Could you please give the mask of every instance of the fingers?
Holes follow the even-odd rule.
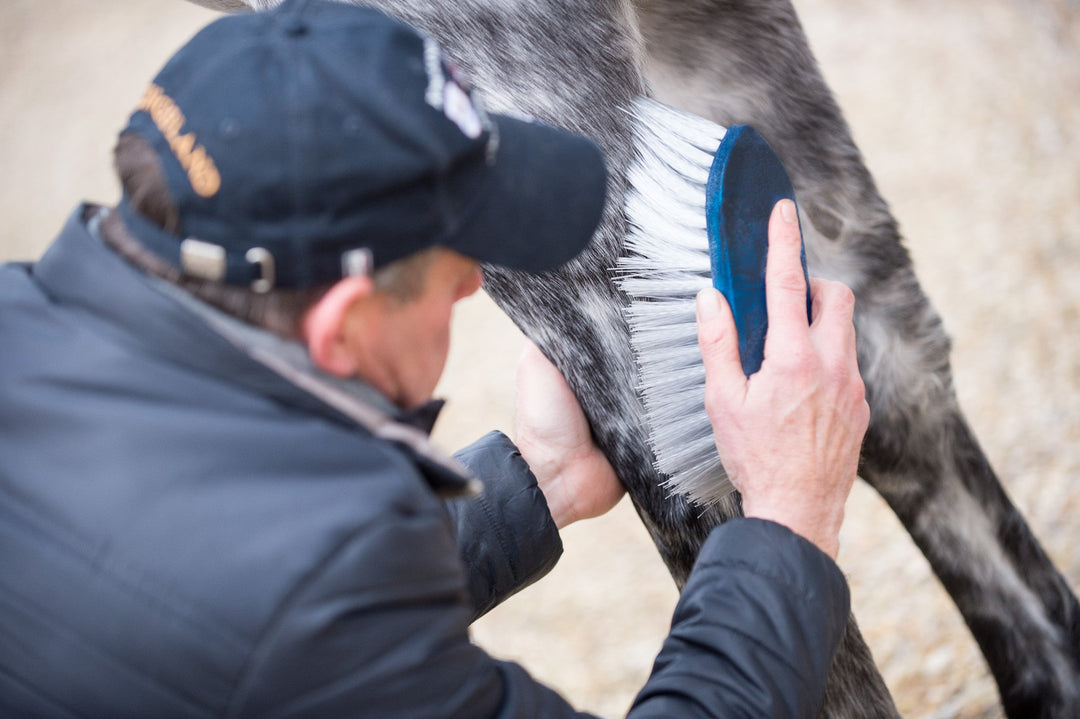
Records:
[[[858,364],[856,334],[853,319],[855,300],[853,292],[843,283],[811,278],[811,293],[813,305],[813,324],[811,328],[812,341],[834,381],[846,388],[846,399],[850,401],[856,424],[861,424],[864,433],[869,417],[869,407],[865,400],[865,385],[862,380]]]
[[[711,393],[715,388],[726,394],[745,387],[746,380],[740,361],[737,332],[731,311],[723,295],[713,288],[706,288],[697,295],[697,313],[698,341],[705,369],[707,393]]]
[[[807,286],[803,272],[801,256],[801,241],[795,205],[791,200],[784,199],[776,204],[769,219],[769,242],[766,265],[766,306],[769,318],[769,329],[766,341],[766,356],[769,344],[789,342],[807,334],[806,301]]]
[[[519,398],[523,395],[530,396],[537,385],[536,376],[545,370],[544,364],[549,362],[536,345],[526,338],[521,354],[519,357],[516,372],[516,387]]]
[[[566,380],[554,365],[531,341],[527,340],[518,363],[517,384],[516,442],[523,457],[536,477],[554,522],[560,529],[575,521],[603,514],[616,504],[625,491],[609,462],[593,441],[588,422],[581,407]]]
[[[824,339],[826,346],[834,347],[839,351],[854,355],[855,351],[855,331],[853,321],[855,298],[853,292],[843,283],[815,278],[811,278],[810,285],[812,303],[813,331],[817,336]]]
[[[588,423],[580,404],[566,380],[554,364],[531,341],[527,340],[518,363],[516,383],[517,389],[517,430],[519,438],[541,443],[552,450],[550,454],[578,452],[593,445]]]
[[[519,408],[524,406],[534,418],[545,418],[550,415],[558,427],[564,427],[564,421],[558,417],[563,413],[581,413],[576,398],[562,374],[541,350],[527,338],[518,361],[516,380]]]
[[[518,362],[518,372],[530,375],[539,372],[549,371],[548,366],[554,367],[538,346],[526,337]]]
[[[517,430],[519,437],[523,435],[530,437],[547,434],[552,423],[559,427],[558,407],[552,403],[551,398],[559,390],[559,382],[563,381],[561,376],[548,359],[532,342],[526,339],[517,367],[516,378]]]

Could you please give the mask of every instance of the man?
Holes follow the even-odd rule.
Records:
[[[431,447],[424,432],[438,407],[428,402],[445,360],[451,306],[480,287],[479,261],[537,273],[569,260],[586,246],[603,206],[605,172],[595,145],[551,128],[484,114],[429,40],[374,10],[303,0],[266,14],[227,17],[212,24],[179,51],[154,80],[118,143],[116,160],[125,195],[116,210],[81,206],[40,262],[0,268],[0,684],[0,716],[559,717],[574,710],[514,664],[495,661],[467,640],[470,621],[549,570],[561,550],[557,528],[608,510],[622,494],[565,382],[535,350],[521,364],[520,451],[502,434],[491,434],[450,459]],[[854,357],[850,293],[828,283],[813,284],[815,323],[806,327],[793,207],[784,203],[772,219],[768,284],[772,322],[763,369],[748,380],[741,374],[730,313],[714,292],[700,297],[701,340],[718,447],[744,497],[747,516],[713,532],[683,593],[669,638],[631,716],[814,715],[849,606],[845,582],[831,558],[868,414]]]

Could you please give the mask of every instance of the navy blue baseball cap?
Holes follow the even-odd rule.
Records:
[[[351,274],[367,272],[431,246],[443,246],[483,262],[531,272],[551,270],[576,256],[589,242],[605,206],[606,173],[602,153],[592,141],[546,125],[485,112],[468,85],[432,39],[374,9],[321,0],[288,0],[273,11],[226,16],[207,26],[174,55],[151,84],[123,132],[135,132],[148,140],[160,159],[171,196],[179,210],[180,230],[173,235],[144,218],[123,197],[118,210],[132,234],[155,254],[192,276],[265,290],[275,287],[301,289],[331,283]]]

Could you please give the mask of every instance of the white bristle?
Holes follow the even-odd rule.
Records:
[[[641,158],[638,168],[652,169],[658,166],[668,168],[689,183],[704,185],[708,178],[712,155],[706,150],[690,146],[683,147],[680,153],[678,148],[663,144],[656,140],[656,133],[648,132],[647,139],[654,141],[654,145],[640,148]]]
[[[633,113],[640,121],[640,133],[651,133],[665,143],[684,147],[689,146],[699,148],[713,155],[726,129],[706,119],[648,98],[640,98],[634,104]]]
[[[705,217],[706,185],[713,158],[726,130],[704,119],[648,99],[640,99],[632,107],[637,126],[638,161],[628,174],[631,186],[624,206],[629,226],[625,254],[618,266],[619,287],[632,299],[627,312],[657,470],[668,477],[665,486],[703,506],[719,501],[733,491],[718,457],[704,405],[704,369],[697,343],[695,296],[702,288],[712,285]]]
[[[704,183],[690,183],[685,181],[668,166],[657,163],[653,165],[637,166],[628,173],[628,178],[633,189],[631,194],[643,199],[645,203],[652,206],[672,223],[705,229],[703,205],[699,198],[704,195]]]

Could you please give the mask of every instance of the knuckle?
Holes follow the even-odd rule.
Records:
[[[846,393],[851,393],[855,384],[852,380],[852,375],[849,364],[842,358],[830,363],[828,367],[828,375],[832,380],[834,385]]]
[[[721,335],[711,337],[702,339],[699,344],[702,361],[705,367],[707,375],[714,369],[721,365],[726,357],[731,353],[731,343],[730,339]]]
[[[847,388],[847,395],[846,400],[849,406],[853,407],[853,414],[857,422],[865,429],[869,423],[870,417],[870,407],[867,399],[866,388],[865,384],[856,373]]]
[[[706,390],[704,397],[704,405],[706,413],[709,417],[714,417],[720,412],[720,401],[715,392]]]
[[[805,292],[806,284],[801,269],[792,268],[778,271],[773,279],[774,285],[781,291],[794,293],[801,293]]]
[[[726,340],[725,333],[713,323],[699,323],[697,333],[699,347],[703,356],[708,356],[714,354],[720,349],[724,347]]]
[[[792,226],[784,225],[770,242],[776,242],[782,246],[786,246],[790,250],[801,244],[802,238],[797,226]]]
[[[837,281],[827,280],[822,282],[820,292],[828,307],[828,311],[831,315],[841,317],[852,317],[856,301],[854,293],[846,284]]]
[[[725,333],[715,328],[710,327],[699,329],[699,343],[702,348],[703,352],[707,351],[712,352],[718,348],[722,348],[727,342],[727,337]]]
[[[854,375],[854,390],[859,401],[861,402],[865,401],[867,397],[866,384],[860,374],[856,373]]]
[[[785,355],[787,368],[797,372],[808,372],[812,369],[814,356],[812,349],[808,346],[803,345],[793,346]]]
[[[854,309],[855,305],[855,295],[849,286],[840,282],[829,282],[829,291],[832,291],[837,307],[848,309]]]
[[[727,406],[721,393],[707,389],[704,398],[704,403],[706,415],[714,422],[727,414]]]
[[[789,382],[804,384],[810,381],[819,370],[818,358],[811,347],[798,345],[786,348],[785,352],[779,357],[778,368],[787,376]]]
[[[860,405],[866,404],[866,388],[865,383],[859,375],[855,374],[852,378],[849,384],[849,392],[852,400],[855,404]]]
[[[869,426],[872,419],[872,409],[868,401],[864,400],[861,404],[860,409],[860,420],[864,433]]]
[[[834,282],[833,292],[835,293],[835,301],[839,310],[841,310],[848,314],[852,314],[856,303],[856,298],[854,292],[847,285],[840,282]]]

